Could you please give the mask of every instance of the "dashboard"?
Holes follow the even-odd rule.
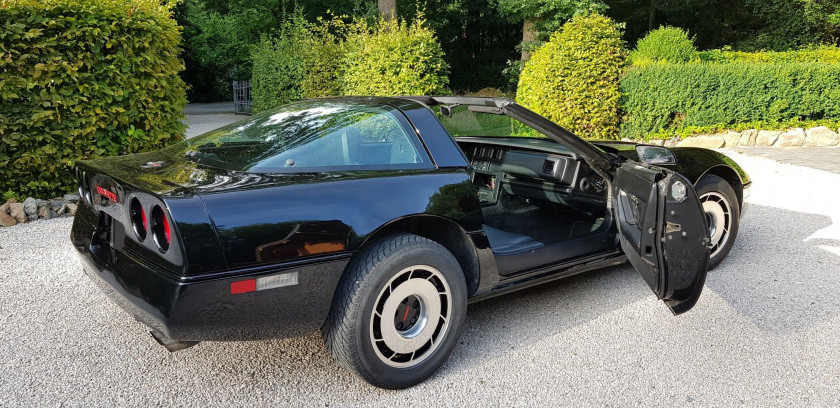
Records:
[[[458,138],[456,140],[470,161],[473,172],[473,181],[482,204],[491,205],[497,202],[502,191],[512,195],[533,199],[546,200],[578,208],[589,205],[603,207],[606,199],[607,183],[590,169],[588,165],[578,155],[551,141],[531,139],[493,138]]]

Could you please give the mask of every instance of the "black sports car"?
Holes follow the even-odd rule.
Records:
[[[89,276],[126,310],[151,328],[155,338],[172,352],[205,340],[248,340],[304,335],[320,328],[328,349],[339,362],[376,386],[401,389],[423,381],[445,361],[461,335],[467,303],[629,260],[657,296],[676,314],[688,311],[698,301],[708,269],[720,263],[731,249],[751,179],[729,158],[711,150],[583,141],[561,127],[507,99],[454,97],[352,97],[304,101],[280,107],[159,151],[78,163],[77,171],[81,200],[70,235]]]

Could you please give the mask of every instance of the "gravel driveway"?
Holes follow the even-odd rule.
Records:
[[[754,178],[755,186],[736,246],[727,261],[709,275],[704,293],[695,310],[675,318],[656,299],[629,265],[594,272],[470,306],[463,339],[443,368],[427,382],[406,391],[384,391],[370,386],[334,364],[317,334],[297,339],[231,343],[209,342],[172,354],[154,342],[146,329],[110,302],[86,278],[68,242],[71,219],[41,221],[0,230],[0,406],[302,406],[414,406],[659,405],[840,406],[840,208],[840,175],[731,153]]]

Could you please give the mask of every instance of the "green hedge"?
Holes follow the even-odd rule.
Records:
[[[443,52],[432,30],[425,26],[421,15],[410,24],[379,19],[372,25],[360,19],[348,25],[338,18],[320,21],[316,24],[308,23],[298,11],[297,15],[287,21],[276,38],[265,38],[253,49],[252,94],[254,111],[260,111],[301,99],[345,95],[415,95],[446,93],[448,66],[443,58]]]
[[[447,93],[449,67],[444,58],[444,53],[436,38],[434,31],[426,26],[422,16],[418,16],[410,25],[381,19],[375,25],[369,26],[362,21],[355,24],[345,42],[347,49],[343,61],[344,70],[342,80],[344,93],[348,95],[429,95]]]
[[[67,0],[18,0],[4,2],[0,12],[0,127],[0,168],[4,169],[0,182],[0,191],[8,195],[50,197],[69,190],[75,183],[72,168],[74,161],[154,149],[183,137],[182,111],[186,102],[184,84],[176,74],[184,68],[178,57],[179,30],[167,7],[154,0],[127,1]]]
[[[561,30],[551,35],[550,40],[535,52],[525,66],[520,76],[516,100],[526,107],[554,121],[580,136],[590,138],[610,139],[617,138],[620,120],[620,105],[619,81],[626,59],[626,52],[621,35],[621,26],[604,16],[593,14],[572,18]]]
[[[840,116],[840,64],[817,62],[790,62],[786,63],[763,63],[721,64],[713,63],[657,64],[632,68],[622,81],[622,105],[626,115],[622,128],[622,137],[641,138],[671,133],[679,133],[681,129],[692,127],[708,127],[723,128],[749,122],[762,123],[769,127],[775,124],[802,122],[836,121]]]
[[[809,62],[840,63],[840,47],[834,46],[821,46],[796,50],[773,52],[747,52],[724,50],[713,50],[698,52],[701,61],[721,63],[754,63],[759,62],[776,63]]]
[[[684,63],[697,59],[698,53],[695,47],[693,39],[689,37],[688,32],[681,28],[664,26],[649,33],[643,38],[639,40],[634,51],[630,52],[629,59],[632,65],[646,65],[652,63]]]

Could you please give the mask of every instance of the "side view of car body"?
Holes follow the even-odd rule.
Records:
[[[731,249],[751,180],[739,166],[722,154],[705,149],[682,149],[609,142],[590,143],[507,99],[451,97],[348,97],[305,101],[280,107],[159,151],[80,162],[76,172],[82,197],[70,236],[90,277],[119,305],[150,327],[155,338],[173,352],[201,341],[250,340],[304,335],[320,329],[329,350],[339,362],[376,386],[402,389],[427,379],[445,361],[459,338],[468,303],[597,268],[629,261],[656,294],[676,314],[686,312],[699,300],[708,267],[718,265]]]

